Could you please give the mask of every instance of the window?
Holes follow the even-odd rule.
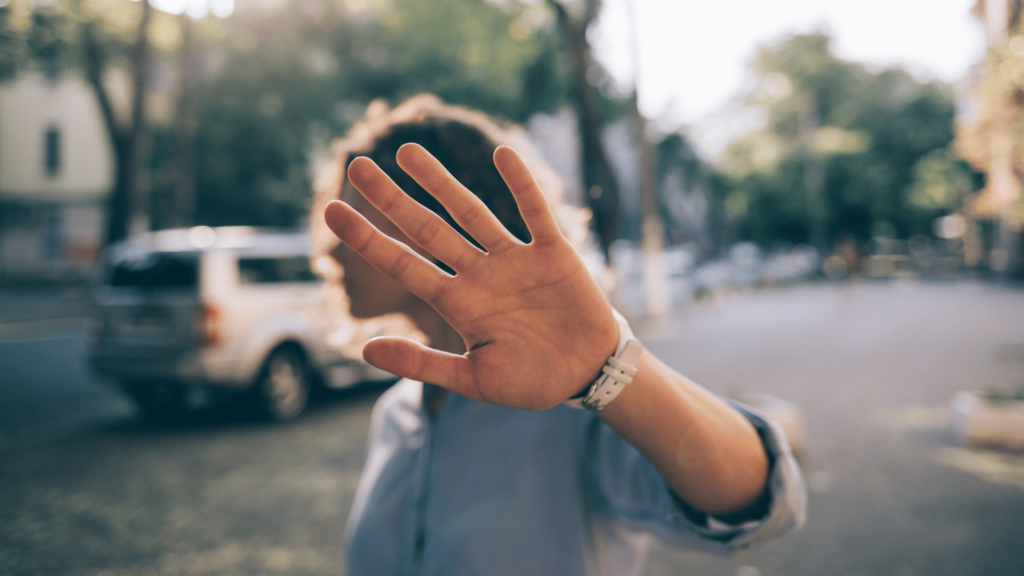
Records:
[[[183,288],[196,287],[198,283],[198,256],[194,253],[150,253],[116,263],[113,267],[108,285],[114,286],[144,288]]]
[[[61,133],[59,129],[55,127],[51,127],[46,130],[44,138],[44,171],[47,176],[52,177],[58,175],[61,169]]]
[[[297,257],[267,258],[240,258],[238,262],[240,281],[243,284],[300,282],[315,282],[319,279],[310,269],[308,257],[304,256]]]

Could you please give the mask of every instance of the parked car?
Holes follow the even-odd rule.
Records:
[[[343,327],[344,319],[326,305],[322,281],[310,270],[308,235],[304,233],[242,227],[165,230],[134,237],[110,246],[101,259],[95,290],[97,317],[91,348],[91,364],[96,372],[117,384],[149,418],[165,418],[185,411],[198,396],[253,391],[268,417],[279,422],[293,419],[305,409],[313,385],[338,388],[391,376],[360,361],[346,356],[328,344],[328,336]]]

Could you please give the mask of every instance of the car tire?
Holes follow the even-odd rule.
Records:
[[[299,351],[291,347],[281,347],[276,349],[268,356],[257,382],[257,392],[265,415],[273,421],[282,422],[293,420],[302,413],[308,402],[310,390],[310,374],[305,360]]]
[[[140,414],[145,420],[155,423],[170,423],[182,420],[189,410],[188,396],[184,387],[172,384],[132,382],[124,385],[124,390],[137,406]]]

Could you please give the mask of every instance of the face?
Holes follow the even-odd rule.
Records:
[[[370,318],[394,312],[405,312],[421,301],[396,281],[382,274],[355,252],[340,241],[330,254],[344,268],[343,283],[350,300],[350,313],[356,318]],[[341,198],[362,215],[379,230],[391,237],[410,246],[419,253],[425,253],[417,246],[389,220],[347,182]]]

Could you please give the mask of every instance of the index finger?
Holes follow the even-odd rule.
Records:
[[[325,221],[334,234],[379,271],[389,277],[398,281],[404,288],[431,305],[436,305],[450,277],[406,245],[384,234],[349,205],[339,200],[333,200],[327,206],[325,212]]]

